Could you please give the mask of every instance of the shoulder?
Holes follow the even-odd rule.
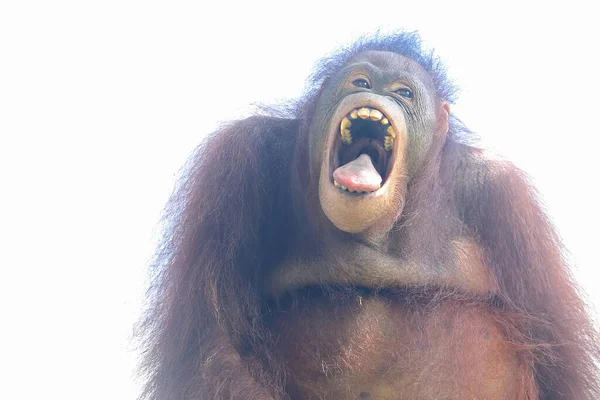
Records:
[[[455,199],[457,207],[466,223],[484,220],[491,216],[500,218],[516,211],[526,205],[530,208],[537,203],[537,194],[528,175],[509,160],[493,152],[486,150],[460,144],[457,151],[460,155],[453,178],[455,190]]]
[[[459,167],[462,173],[466,175],[470,178],[470,183],[480,186],[505,182],[518,181],[529,182],[529,178],[525,172],[508,159],[501,155],[493,151],[462,144],[456,144],[460,156]]]

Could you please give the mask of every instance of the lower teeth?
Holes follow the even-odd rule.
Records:
[[[374,190],[368,192],[366,191],[361,191],[361,192],[354,190],[352,190],[347,187],[343,185],[340,185],[335,179],[334,181],[334,185],[338,188],[343,191],[346,191],[352,193],[361,193],[363,194],[372,193],[376,191]],[[379,189],[381,186],[380,184]]]

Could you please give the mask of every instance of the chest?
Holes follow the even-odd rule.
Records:
[[[536,398],[533,374],[517,345],[508,340],[510,328],[502,315],[482,304],[444,299],[421,301],[417,299],[408,301],[406,295],[390,295],[354,292],[315,296],[314,293],[294,299],[292,306],[274,317],[271,328],[277,331],[278,340],[274,354],[283,362],[288,378],[287,390],[292,399],[416,399],[430,400],[453,399],[515,399]]]

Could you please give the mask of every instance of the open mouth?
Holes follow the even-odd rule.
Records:
[[[364,194],[374,192],[380,188],[389,174],[392,165],[393,151],[396,134],[387,116],[378,109],[371,107],[361,107],[353,110],[342,119],[337,137],[335,142],[333,158],[333,183],[340,190],[358,194]]]

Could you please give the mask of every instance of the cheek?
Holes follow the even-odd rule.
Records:
[[[323,157],[323,151],[327,139],[326,134],[335,109],[336,101],[336,97],[331,94],[325,93],[318,100],[314,113],[311,117],[312,119],[308,136],[309,159],[309,163],[311,171],[311,176],[318,176]]]
[[[316,112],[312,117],[312,123],[311,121],[308,137],[309,161],[310,173],[312,177],[316,176],[318,177],[323,155],[321,149],[323,149],[326,138],[325,134],[327,127],[327,118],[324,112],[319,110],[319,105],[318,103]]]
[[[429,100],[417,102],[415,108],[416,112],[411,116],[409,126],[408,164],[409,173],[412,177],[429,156],[429,152],[432,146],[437,128],[437,123],[435,107],[435,103]]]
[[[309,139],[309,157],[311,168],[315,166],[320,166],[322,155],[319,150],[323,148],[326,140],[325,132],[337,106],[347,93],[345,86],[346,75],[341,76],[334,76],[324,82],[320,91],[314,112],[311,117],[312,121],[310,125]]]
[[[437,123],[436,102],[429,96],[424,96],[424,98],[420,98],[417,104],[418,116],[416,119],[416,123],[420,126],[421,132],[427,133],[426,137],[430,140],[434,133],[436,129]]]

